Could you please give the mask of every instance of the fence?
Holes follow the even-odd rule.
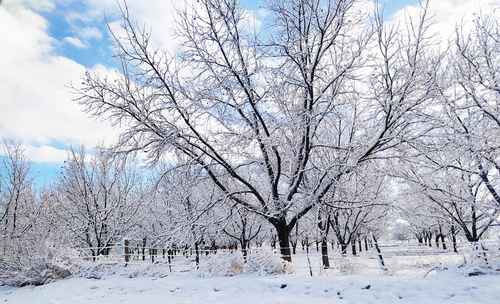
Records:
[[[75,248],[78,253],[78,258],[84,261],[106,264],[142,265],[147,264],[161,264],[168,267],[170,272],[182,272],[196,270],[199,266],[207,262],[211,255],[236,253],[237,249],[202,249],[196,250],[192,248],[156,248],[136,246],[127,246],[127,242],[115,246],[96,248]],[[467,243],[459,243],[459,253],[454,253],[452,249],[445,250],[412,243],[388,243],[379,245],[387,269],[392,272],[424,271],[437,266],[442,267],[463,265],[471,256],[480,255],[495,263],[500,262],[500,243],[493,241],[487,241],[475,246],[480,248],[480,253],[475,253],[471,245]],[[374,248],[358,250],[356,255],[339,253],[338,246],[333,249],[330,245],[328,256],[331,267],[324,269],[322,262],[321,248],[310,247],[309,251],[297,246],[295,254],[291,254],[293,269],[298,273],[309,273],[313,274],[326,273],[378,273],[382,271],[377,253]],[[253,247],[246,250],[249,257],[265,250],[276,256],[280,256],[279,248],[272,249],[267,247]],[[95,256],[91,254],[92,250],[107,253]]]

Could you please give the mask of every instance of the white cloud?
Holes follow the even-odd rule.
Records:
[[[457,25],[462,23],[467,24],[479,13],[491,13],[495,8],[500,9],[500,3],[496,0],[431,0],[429,4],[429,11],[432,22],[433,23],[430,29],[430,33],[440,40],[445,41],[453,37]],[[413,17],[419,14],[419,7],[415,5],[408,5],[395,13],[392,19],[402,21],[409,17]]]
[[[22,6],[29,7],[35,10],[44,12],[53,10],[55,7],[55,3],[51,0],[4,0],[2,4],[2,5],[9,6]]]
[[[147,28],[152,30],[152,42],[157,46],[172,51],[178,46],[178,42],[175,38],[176,16],[178,10],[184,9],[188,1],[184,0],[150,0],[146,1],[140,0],[128,0],[127,5],[130,15],[141,25],[145,25]],[[90,8],[89,14],[96,17],[105,14],[108,16],[114,16],[114,20],[116,21],[119,14],[118,2],[114,0],[89,0],[88,4]],[[111,26],[113,30],[118,28],[119,23],[112,21]]]
[[[87,46],[86,44],[82,42],[79,38],[75,37],[68,37],[70,36],[63,38],[63,41],[77,48],[86,48]]]
[[[31,161],[41,163],[61,163],[65,161],[68,157],[68,150],[56,148],[52,146],[48,145],[44,145],[36,146],[37,145],[24,144],[23,146],[24,156]],[[6,149],[0,148],[0,156],[7,156]]]
[[[85,69],[82,65],[65,57],[55,54],[54,47],[58,42],[48,34],[48,21],[37,12],[53,10],[56,2],[48,0],[4,0],[0,8],[0,35],[2,43],[0,50],[0,65],[2,69],[0,76],[0,136],[20,140],[33,146],[30,151],[31,157],[41,160],[61,160],[64,152],[49,146],[49,142],[55,141],[76,145],[83,144],[90,146],[114,141],[117,132],[106,123],[89,118],[73,100],[73,96],[68,88],[68,84],[72,82],[77,85]],[[129,11],[139,23],[152,29],[152,38],[156,46],[172,50],[176,49],[177,43],[174,37],[176,9],[182,9],[186,4],[185,0],[176,1],[172,0],[127,0]],[[488,13],[495,4],[498,8],[498,1],[488,0],[433,0],[430,10],[435,22],[434,31],[446,39],[452,34],[456,23],[460,22],[464,16],[472,17],[472,13],[481,10]],[[67,37],[62,40],[76,47],[82,47],[90,40],[102,39],[103,33],[90,23],[100,21],[105,14],[115,21],[117,14],[117,0],[90,0],[86,3],[90,10],[86,12],[75,12],[68,14],[67,21],[82,22],[85,26],[75,28],[74,37]],[[248,11],[249,23],[258,29],[261,25],[262,11]],[[395,19],[415,14],[415,6],[408,6],[395,14]]]
[[[87,22],[92,20],[93,19],[84,12],[76,11],[73,11],[65,13],[64,17],[67,22],[72,25],[76,22]]]
[[[101,32],[98,28],[94,27],[85,27],[78,31],[77,30],[77,35],[82,38],[86,40],[98,40],[102,39],[102,35],[103,36]]]
[[[72,82],[77,85],[85,70],[83,66],[74,61],[54,53],[54,45],[58,42],[48,35],[48,25],[47,20],[33,10],[21,5],[0,5],[0,11],[2,46],[0,50],[0,65],[2,69],[0,76],[0,137],[15,139],[29,145],[47,145],[51,142],[56,141],[66,144],[93,146],[100,143],[110,143],[114,141],[116,133],[107,123],[89,118],[73,100],[74,98],[68,86]],[[33,155],[44,155],[37,152]]]
[[[41,146],[26,146],[25,151],[27,158],[34,162],[60,163],[66,160],[68,156],[68,150],[59,149],[46,145]]]

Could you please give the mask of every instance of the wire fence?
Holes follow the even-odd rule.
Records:
[[[287,248],[291,255],[283,255],[280,248],[262,247],[252,247],[247,249],[245,254],[249,259],[263,253],[291,259],[294,271],[298,272],[319,273],[331,272],[354,273],[380,272],[386,270],[397,272],[413,271],[435,267],[441,267],[458,266],[465,263],[471,256],[478,255],[483,256],[495,263],[500,262],[500,242],[494,241],[486,241],[479,244],[461,243],[457,245],[458,252],[454,252],[453,248],[446,249],[426,246],[421,244],[403,242],[379,244],[385,270],[382,270],[380,256],[374,245],[367,248],[357,246],[355,256],[351,251],[350,245],[344,254],[338,246],[329,244],[327,255],[322,254],[321,246],[304,247],[300,246]],[[98,264],[151,265],[162,265],[168,267],[169,271],[174,272],[194,271],[208,262],[215,256],[235,254],[244,254],[241,249],[216,248],[208,249],[183,248],[173,247],[152,247],[132,246],[128,247],[121,244],[106,247],[85,247],[73,248],[77,253],[77,258],[82,262],[89,262]],[[329,268],[325,269],[324,258],[328,258]]]

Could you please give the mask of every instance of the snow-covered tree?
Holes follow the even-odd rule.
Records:
[[[338,182],[340,176],[349,172],[362,163],[395,156],[393,149],[410,138],[419,137],[419,132],[414,126],[425,104],[434,94],[433,78],[439,62],[425,52],[430,42],[426,34],[428,24],[425,7],[411,27],[399,28],[385,25],[381,13],[371,22],[370,11],[363,1],[351,0],[303,1],[271,1],[267,7],[271,20],[264,34],[247,25],[252,21],[236,1],[205,0],[194,3],[179,15],[179,31],[182,44],[172,56],[155,48],[151,42],[151,33],[138,26],[131,17],[126,6],[122,7],[122,31],[113,34],[122,69],[114,80],[88,72],[78,90],[79,101],[89,113],[110,118],[124,127],[117,150],[124,152],[144,151],[153,163],[162,159],[169,150],[203,169],[214,185],[225,195],[228,208],[235,204],[263,217],[275,228],[283,258],[291,261],[289,237],[296,222],[311,210]],[[306,177],[311,170],[317,172]]]
[[[79,150],[71,150],[69,158],[64,164],[60,178],[57,184],[56,202],[57,206],[56,211],[64,228],[71,239],[72,244],[84,248],[88,248],[88,252],[94,258],[100,255],[107,255],[111,246],[120,241],[136,224],[138,220],[138,212],[142,206],[145,196],[140,187],[141,181],[136,171],[125,159],[115,158],[107,152],[98,150],[94,155],[88,156],[83,148]]]

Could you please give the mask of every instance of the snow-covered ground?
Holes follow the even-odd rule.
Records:
[[[368,254],[355,257],[333,257],[331,261],[333,266],[329,271],[321,270],[318,254],[312,253],[310,257],[313,277],[309,275],[309,267],[306,256],[302,253],[294,256],[294,274],[260,275],[253,273],[246,273],[230,276],[212,275],[184,267],[172,272],[165,263],[154,264],[142,263],[133,263],[125,267],[121,264],[102,264],[85,269],[73,277],[37,287],[30,286],[19,288],[0,286],[0,303],[19,304],[96,304],[189,303],[217,304],[234,303],[271,303],[279,304],[298,303],[302,304],[315,303],[407,303],[412,304],[443,303],[500,304],[500,275],[492,274],[468,277],[457,266],[463,263],[464,256],[447,252],[431,252],[434,254],[415,256],[405,256],[395,252],[391,255],[387,249],[388,256],[386,260],[389,270],[385,273],[381,271],[375,258]],[[178,257],[175,265],[189,264],[189,259]],[[434,268],[447,268],[448,270],[428,271]],[[405,254],[412,253],[406,249]]]
[[[500,276],[492,275],[473,277],[467,277],[455,272],[444,272],[432,275],[425,278],[399,275],[390,276],[384,275],[343,275],[309,277],[301,275],[260,276],[243,274],[233,277],[214,277],[204,278],[188,273],[176,273],[163,278],[145,277],[131,278],[115,275],[100,280],[80,278],[71,278],[52,283],[44,286],[16,288],[0,287],[0,303],[23,304],[90,304],[197,303],[211,304],[216,303],[301,303],[414,303],[418,304],[433,303],[485,303],[500,304]]]

